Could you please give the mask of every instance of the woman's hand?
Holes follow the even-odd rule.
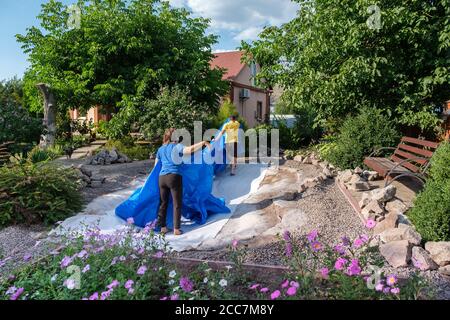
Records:
[[[212,147],[210,143],[211,142],[205,141],[204,140],[204,144],[207,148],[208,146],[208,149],[211,149]]]

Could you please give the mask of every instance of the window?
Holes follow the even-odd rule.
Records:
[[[257,103],[257,120],[260,121],[262,120],[262,107],[263,109],[262,103],[263,102],[259,101]]]

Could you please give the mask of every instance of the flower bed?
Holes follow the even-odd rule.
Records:
[[[189,299],[408,299],[424,297],[423,289],[428,285],[421,278],[399,279],[394,275],[385,276],[374,271],[381,262],[374,249],[369,246],[370,238],[363,235],[352,241],[344,237],[340,245],[330,248],[321,243],[317,232],[313,231],[306,237],[296,237],[287,232],[283,234],[286,251],[280,255],[289,262],[289,269],[264,270],[242,264],[243,253],[238,242],[234,241],[230,246],[232,260],[228,265],[221,263],[201,263],[171,258],[168,245],[162,236],[155,234],[151,225],[139,231],[130,225],[113,235],[101,235],[98,230],[90,230],[83,236],[68,237],[62,245],[47,257],[18,271],[0,283],[0,299],[26,299],[125,300],[155,299],[166,300]]]

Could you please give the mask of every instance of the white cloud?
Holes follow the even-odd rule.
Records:
[[[211,29],[215,31],[219,31],[223,30],[232,32],[235,40],[254,40],[265,25],[279,25],[294,18],[300,5],[289,0],[213,0],[169,0],[173,6],[184,6],[190,9],[196,15],[202,16],[211,19]]]

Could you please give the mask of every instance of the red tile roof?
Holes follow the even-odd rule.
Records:
[[[234,51],[230,52],[215,53],[215,58],[211,59],[210,65],[212,69],[216,68],[222,68],[226,69],[224,74],[222,78],[224,80],[231,80],[236,77],[245,66],[245,64],[241,63],[241,58],[244,52],[240,51]]]

